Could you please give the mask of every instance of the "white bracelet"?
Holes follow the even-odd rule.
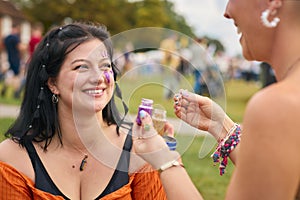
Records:
[[[229,135],[233,135],[232,134],[236,129],[239,125],[240,124],[235,123],[234,124],[227,133],[223,139],[222,139],[219,137],[217,141],[219,142],[217,143],[222,143],[220,142],[225,141],[231,136]]]
[[[168,162],[164,164],[158,169],[159,173],[160,173],[166,170],[167,169],[171,168],[172,167],[179,167],[179,166],[184,168],[184,165],[178,161],[177,160],[173,160],[173,161]]]

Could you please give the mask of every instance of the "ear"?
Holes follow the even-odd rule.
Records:
[[[277,11],[277,9],[279,9],[282,5],[283,1],[282,3],[282,0],[271,0],[269,3],[269,9],[274,12],[270,14],[275,15]]]
[[[47,84],[49,88],[53,94],[57,94],[58,96],[59,92],[59,91],[56,85],[56,79],[52,77],[51,77],[47,80]]]

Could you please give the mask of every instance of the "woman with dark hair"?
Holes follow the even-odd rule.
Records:
[[[54,28],[48,32],[38,45],[29,64],[26,81],[24,98],[21,107],[20,113],[15,122],[6,133],[7,139],[0,144],[0,199],[133,199],[167,199],[158,174],[151,166],[134,155],[132,145],[132,124],[124,121],[124,117],[120,116],[114,101],[114,93],[121,98],[120,90],[115,82],[118,72],[112,61],[113,52],[109,34],[105,27],[81,23],[74,23],[58,28]],[[172,158],[179,158],[178,153],[168,151]],[[138,132],[142,129],[133,129]]]

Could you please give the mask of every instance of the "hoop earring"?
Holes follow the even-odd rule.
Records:
[[[53,94],[52,97],[52,102],[53,104],[57,104],[59,100],[56,94]]]
[[[262,12],[261,16],[261,20],[263,25],[268,28],[275,28],[280,21],[281,20],[277,17],[276,17],[270,22],[268,19],[270,15],[271,11],[270,9],[266,9],[266,10]]]

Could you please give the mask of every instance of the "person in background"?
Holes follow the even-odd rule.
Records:
[[[29,49],[30,57],[32,56],[34,51],[38,44],[41,40],[42,38],[44,27],[43,29],[43,24],[41,23],[37,23],[33,25],[32,30],[31,37],[29,43]]]
[[[206,84],[205,85],[204,75],[205,71],[209,64],[208,65],[207,56],[207,49],[206,51],[207,46],[207,42],[205,38],[197,38],[195,39],[196,43],[192,43],[192,46],[191,44],[190,49],[192,54],[190,62],[191,62],[193,71],[194,79],[194,84],[193,88],[195,93],[199,94],[203,94],[203,88],[204,88]]]
[[[163,58],[162,56],[161,64],[163,68],[163,72],[164,76],[163,75],[164,80],[164,84],[163,97],[166,99],[172,99],[173,95],[175,90],[176,92],[179,88],[180,79],[179,75],[180,75],[177,71],[178,68],[180,64],[180,57],[177,49],[177,41],[178,37],[176,34],[172,34],[168,36],[168,37],[161,41],[160,45],[160,49],[163,53]]]
[[[4,44],[7,55],[9,65],[9,69],[8,71],[12,72],[12,77],[13,75],[14,82],[19,82],[18,79],[19,79],[21,62],[21,54],[25,47],[24,46],[21,42],[20,39],[20,25],[18,24],[12,24],[12,29],[10,34],[4,38]],[[8,86],[5,80],[3,86],[1,93],[1,96],[5,96]],[[14,97],[17,97],[17,90],[18,86],[15,86],[18,84],[14,84],[14,89],[15,89],[14,93]],[[7,71],[6,74],[8,73]]]
[[[29,58],[27,62],[29,62],[32,56],[35,49],[40,41],[41,41],[43,32],[43,24],[39,23],[37,23],[33,25],[31,33],[31,36],[28,47],[29,53]],[[26,75],[25,73],[20,83],[19,87],[15,93],[15,97],[18,98],[20,98],[21,93],[23,90],[25,85]],[[26,72],[26,69],[25,70]]]
[[[276,82],[276,78],[274,72],[274,71],[268,63],[264,62],[263,61],[260,65],[261,71],[261,78],[262,88],[264,88]]]

